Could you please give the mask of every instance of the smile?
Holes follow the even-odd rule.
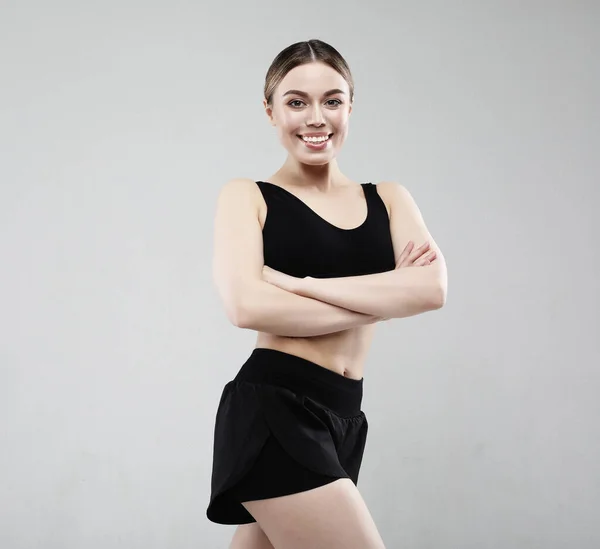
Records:
[[[307,143],[316,144],[321,144],[327,142],[333,134],[328,134],[330,135],[315,137],[309,137],[298,135],[298,137],[302,140]]]

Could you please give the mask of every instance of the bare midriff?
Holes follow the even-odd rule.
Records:
[[[291,338],[262,332],[258,332],[256,344],[256,348],[265,348],[274,349],[301,357],[348,378],[359,379],[363,378],[364,365],[373,337],[375,325],[367,325],[335,333],[304,338],[298,337]]]

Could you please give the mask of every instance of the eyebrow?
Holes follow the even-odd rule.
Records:
[[[298,90],[292,89],[285,92],[282,97],[284,97],[288,95],[298,95],[305,98],[308,98],[308,94],[305,92]],[[323,94],[324,97],[327,97],[331,95],[338,94],[345,94],[344,90],[338,89],[331,89]]]

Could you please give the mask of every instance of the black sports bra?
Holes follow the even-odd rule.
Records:
[[[395,260],[387,210],[373,183],[361,183],[367,203],[368,211],[365,221],[357,227],[350,229],[342,229],[325,220],[300,199],[282,187],[268,182],[257,181],[267,206],[267,215],[263,230],[263,242],[264,264],[274,269],[296,277],[330,278],[371,274],[395,269]]]

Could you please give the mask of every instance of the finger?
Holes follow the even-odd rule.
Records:
[[[403,265],[404,263],[408,258],[410,254],[410,253],[414,247],[414,243],[410,240],[407,245],[405,247],[398,260],[396,264],[396,268],[397,268]]]
[[[419,266],[424,264],[428,264],[432,261],[435,256],[435,251],[432,251],[428,253],[423,255],[423,256],[416,260],[414,264]]]
[[[430,244],[428,241],[421,246],[415,250],[413,252],[409,257],[409,261],[413,262],[417,259],[422,256],[429,250]]]
[[[409,241],[405,247],[399,259],[400,262],[408,257],[414,248],[414,243],[413,241]]]
[[[436,253],[437,252],[433,251],[416,261],[415,264],[417,266],[429,265],[434,260],[436,256]]]

